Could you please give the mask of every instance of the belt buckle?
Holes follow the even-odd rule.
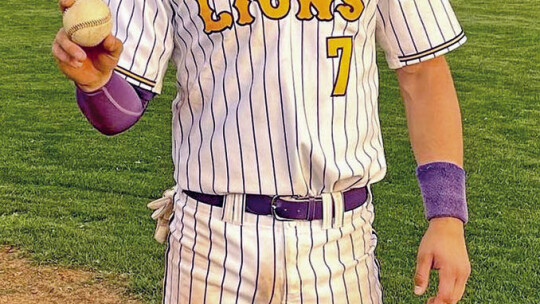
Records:
[[[276,200],[284,196],[282,195],[275,195],[272,197],[271,204],[271,214],[274,219],[285,222],[294,221],[294,219],[284,218],[280,216],[276,213],[276,209],[277,207],[275,204]]]

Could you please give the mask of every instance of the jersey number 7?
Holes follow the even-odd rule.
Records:
[[[352,52],[353,41],[352,36],[342,36],[338,37],[327,37],[327,58],[336,58],[341,55],[339,62],[338,70],[337,75],[335,79],[333,91],[331,97],[344,96],[346,93],[349,79],[350,71],[350,67]],[[342,50],[341,51],[339,55],[338,50]]]

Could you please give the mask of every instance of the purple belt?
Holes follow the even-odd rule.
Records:
[[[323,208],[322,199],[313,197],[299,198],[288,196],[271,196],[251,194],[246,194],[246,212],[258,215],[270,215],[279,220],[307,220],[307,221],[323,219]],[[343,192],[343,199],[345,212],[352,210],[364,204],[367,198],[367,187],[356,188]],[[224,196],[220,195],[203,194],[187,190],[182,191],[190,197],[200,202],[219,207],[223,206]],[[295,200],[286,200],[282,197],[290,197]],[[335,213],[333,208],[333,214]]]

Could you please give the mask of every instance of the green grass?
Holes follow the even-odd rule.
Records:
[[[157,303],[160,297],[164,247],[152,239],[154,224],[145,205],[173,183],[170,153],[170,101],[174,93],[174,81],[168,81],[162,96],[153,101],[144,118],[130,131],[120,136],[108,138],[99,134],[87,123],[74,102],[74,89],[56,69],[50,53],[50,44],[61,21],[54,1],[4,0],[0,8],[0,67],[0,153],[0,243],[19,245],[37,262],[96,269],[130,275],[131,290],[149,303]],[[538,292],[540,261],[539,160],[540,74],[539,53],[540,32],[538,2],[529,0],[501,1],[459,0],[452,2],[469,38],[467,45],[448,56],[461,100],[464,123],[468,193],[471,220],[466,229],[473,271],[463,303],[540,303]],[[425,228],[420,197],[414,174],[415,163],[410,150],[403,112],[395,77],[381,59],[381,98],[380,109],[389,169],[386,179],[374,187],[377,216],[375,227],[380,237],[378,255],[382,265],[382,278],[386,303],[423,303],[427,297],[415,298],[411,293],[417,246]],[[173,80],[170,70],[167,79]]]

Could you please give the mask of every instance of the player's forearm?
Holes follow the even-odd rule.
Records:
[[[149,100],[153,97],[153,93],[142,89],[137,90],[121,77],[114,73],[110,81],[103,87],[95,92],[87,93],[77,87],[77,101],[80,108],[83,113],[94,127],[102,133],[106,135],[114,135],[122,132],[128,129],[137,122],[143,113]]]
[[[407,122],[413,151],[418,164],[420,165],[436,161],[445,161],[454,163],[463,167],[463,147],[461,118],[459,105],[449,68],[443,56],[431,60],[397,70],[401,93],[404,101],[407,115]]]
[[[463,148],[461,118],[458,100],[449,69],[444,57],[440,57],[419,64],[401,69],[397,71],[401,91],[405,104],[408,126],[412,147],[418,164],[417,175],[424,202],[426,218],[431,219],[439,217],[456,217],[467,223],[468,216],[465,191],[465,172],[463,168]]]

